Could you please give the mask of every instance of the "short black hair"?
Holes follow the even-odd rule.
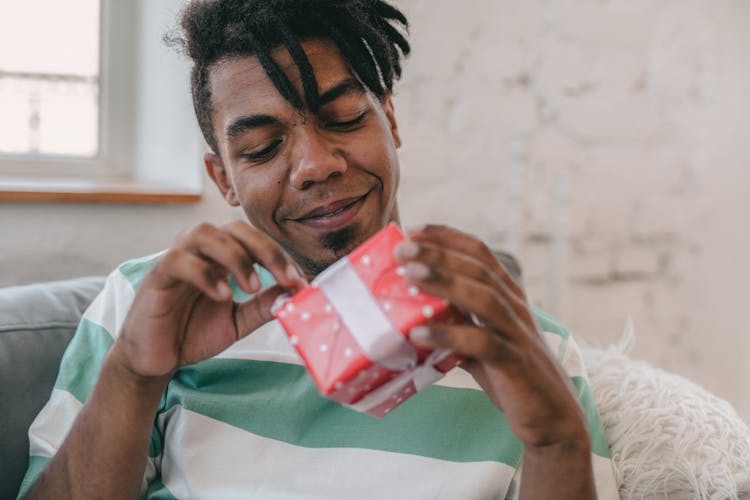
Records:
[[[410,47],[405,35],[408,31],[408,21],[399,9],[383,0],[191,0],[180,15],[179,32],[164,36],[167,43],[181,48],[193,62],[191,74],[191,89],[196,116],[205,140],[214,152],[219,154],[212,119],[212,108],[209,78],[212,65],[224,59],[236,56],[256,56],[269,77],[282,96],[298,110],[308,109],[315,114],[319,113],[317,82],[309,61],[301,47],[300,41],[321,38],[331,40],[336,46],[355,77],[376,96],[381,99],[392,91],[394,80],[401,77],[401,58],[409,55]],[[298,95],[287,77],[270,56],[271,49],[284,45],[301,73],[304,96]]]

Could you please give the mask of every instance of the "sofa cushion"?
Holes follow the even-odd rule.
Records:
[[[663,498],[673,500],[704,498],[717,499],[744,499],[750,497],[750,429],[730,404],[683,377],[663,371],[644,362],[631,359],[626,355],[635,338],[630,324],[621,341],[607,349],[581,348],[596,402],[601,415],[611,452],[621,499]]]
[[[74,333],[84,310],[104,286],[104,277],[91,277],[72,280],[5,288],[0,289],[0,382],[0,398],[4,411],[0,412],[0,471],[0,498],[15,498],[28,462],[28,427],[49,398],[64,350]]]

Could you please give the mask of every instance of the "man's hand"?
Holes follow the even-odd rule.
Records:
[[[221,352],[238,340],[273,318],[270,311],[271,304],[283,290],[297,290],[306,283],[292,260],[270,236],[238,220],[220,228],[207,224],[200,224],[183,234],[144,277],[113,350],[113,356],[135,375],[146,378],[171,376],[179,367],[207,359]],[[277,279],[277,284],[259,293],[245,303],[234,302],[227,278],[231,274],[242,289],[250,295],[259,292],[261,284],[253,266],[257,263],[262,265]]]
[[[270,237],[241,221],[219,228],[203,223],[183,234],[143,278],[120,333],[103,364],[96,384],[61,447],[29,492],[26,498],[137,498],[143,474],[155,413],[165,386],[178,367],[212,357],[272,318],[269,307],[282,290],[295,290],[304,285],[304,281],[290,257]],[[262,264],[277,279],[277,285],[259,292],[260,282],[253,268],[254,263]],[[227,279],[229,275],[233,276],[241,288],[249,294],[258,293],[246,303],[234,303]]]
[[[583,413],[569,380],[544,343],[523,291],[481,241],[451,228],[430,225],[412,232],[409,240],[400,244],[395,251],[396,258],[405,268],[407,279],[427,292],[444,298],[462,310],[470,313],[478,320],[475,325],[433,324],[411,330],[411,339],[415,344],[432,348],[448,348],[466,357],[463,367],[469,371],[496,406],[505,413],[510,429],[525,444],[522,495],[532,498],[587,498],[594,494],[591,473],[589,437]]]

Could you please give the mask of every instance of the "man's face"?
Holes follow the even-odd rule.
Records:
[[[347,253],[390,221],[398,221],[396,194],[399,178],[399,167],[396,149],[400,144],[390,96],[381,101],[363,88],[349,70],[335,46],[330,41],[310,40],[302,43],[316,76],[321,103],[320,118],[309,112],[296,110],[276,89],[256,57],[238,57],[219,62],[212,68],[210,77],[215,135],[219,148],[218,155],[206,155],[208,171],[230,204],[242,206],[250,222],[280,243],[300,264],[310,278]],[[298,95],[304,95],[298,70],[285,49],[277,49],[271,54],[297,90]]]

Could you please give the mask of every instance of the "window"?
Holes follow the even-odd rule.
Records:
[[[139,1],[133,0],[25,0],[0,4],[0,112],[0,200],[63,201],[141,201],[192,202],[200,199],[202,180],[200,164],[203,143],[192,115],[188,85],[187,62],[162,44],[162,35],[174,22],[184,0]]]
[[[52,0],[27,0],[16,4],[0,18],[0,46],[16,49],[0,52],[0,120],[0,154],[42,158],[54,156],[87,159],[98,157],[99,150],[99,124],[100,0],[70,0],[63,2]]]

